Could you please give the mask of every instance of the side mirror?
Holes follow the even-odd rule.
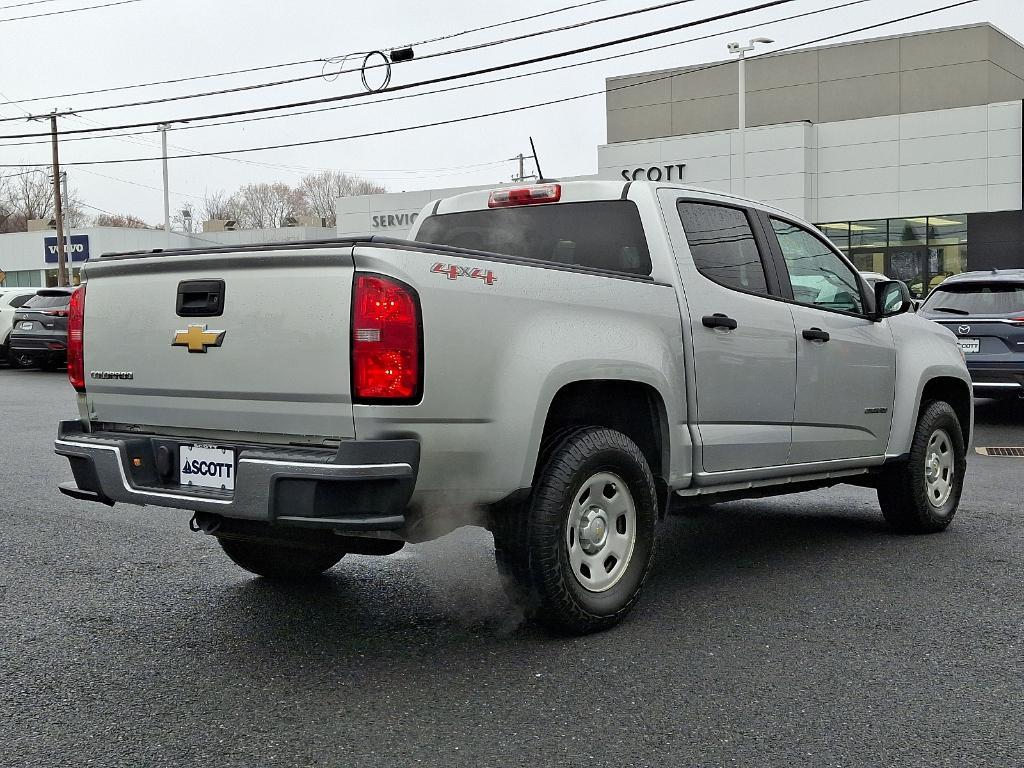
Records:
[[[904,313],[913,309],[913,300],[909,289],[904,282],[897,280],[880,281],[874,285],[875,303],[876,308],[874,316],[876,320]]]

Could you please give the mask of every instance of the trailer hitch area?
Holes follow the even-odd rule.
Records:
[[[203,512],[196,512],[190,521],[189,526],[192,531],[197,532],[202,532],[209,535],[215,535],[220,529],[224,518],[219,515]]]

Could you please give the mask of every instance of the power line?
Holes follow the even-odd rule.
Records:
[[[0,24],[17,21],[75,13],[140,2],[143,0],[116,0],[116,2],[109,2],[104,4],[77,8],[66,9],[4,19],[0,19]],[[10,8],[18,6],[7,6]]]
[[[449,119],[345,136],[253,147],[232,149],[186,155],[173,156],[168,159],[183,159],[301,147],[387,135],[434,127],[457,124],[479,119],[504,115],[531,109],[565,103],[629,88],[671,78],[680,74],[690,74],[732,64],[732,59],[662,76],[641,82],[629,84],[521,106]],[[838,33],[791,45],[772,52],[774,54],[878,28],[978,2],[978,0],[961,0],[959,2]],[[126,158],[110,160],[85,161],[65,164],[71,166],[116,164],[153,161],[163,159],[159,157],[144,158]],[[0,165],[0,167],[25,167],[16,165]],[[762,54],[748,59],[761,58],[768,54]]]
[[[579,28],[607,21],[611,21],[693,2],[696,0],[668,0],[656,5],[631,10],[548,29],[540,30],[502,39],[419,56],[416,60],[419,61],[492,47],[535,37]],[[257,83],[196,93],[136,101],[118,104],[89,107],[71,110],[77,114],[138,107],[243,92],[298,83],[323,78],[323,71],[319,74],[307,75],[274,81]],[[391,63],[364,65],[362,71],[384,67],[391,68]],[[352,54],[328,60],[328,63],[341,61],[342,67],[346,58]],[[391,89],[385,87],[371,91],[375,93],[384,92]],[[17,120],[21,118],[0,118],[0,122]],[[137,2],[140,0],[120,0],[124,2]],[[357,95],[368,95],[364,91]],[[793,0],[782,0],[788,2]]]
[[[4,95],[5,103],[13,105],[113,92],[237,75],[310,64],[327,62],[328,58],[314,58],[212,73],[181,77],[170,79],[44,96],[12,100]],[[608,0],[589,0],[539,13],[507,20],[400,46],[385,46],[384,51],[402,47],[412,47],[450,39],[470,34],[581,8],[600,3],[608,2]],[[24,3],[19,5],[30,5],[38,3],[53,2],[58,0],[36,0],[32,3]]]
[[[270,163],[229,156],[211,155],[215,158],[247,165],[269,168],[275,170],[282,170],[302,175],[327,170],[338,170],[345,173],[360,175],[386,173],[395,173],[402,174],[403,179],[425,174],[436,175],[455,175],[449,171],[461,172],[466,169],[498,165],[504,161],[493,161],[486,163],[450,168],[416,169],[400,169],[352,170],[328,168],[313,168]],[[119,139],[125,142],[140,146],[155,147],[155,141],[133,141],[129,139]],[[195,153],[201,151],[179,145],[169,144],[170,148],[189,153]],[[101,125],[90,118],[67,116],[71,119]],[[120,135],[82,137],[82,138],[99,139],[105,138],[116,139]],[[136,133],[130,135],[139,136],[150,134]],[[116,181],[125,181],[112,177],[106,177]]]
[[[572,56],[665,34],[794,2],[796,0],[768,0],[755,5],[653,30],[576,48],[464,72],[427,79],[401,85],[391,86],[375,93],[388,93],[448,82]],[[165,123],[180,123],[240,116],[350,100],[369,96],[364,92],[353,92],[334,96],[275,105],[174,119],[123,124],[100,129],[73,130],[60,132],[61,136],[158,126]],[[50,135],[47,133],[0,135],[0,139],[36,138]]]
[[[605,2],[609,0],[589,0],[555,9],[473,28],[412,43],[397,47],[413,47],[451,39],[487,30],[557,14]]]
[[[785,22],[858,5],[875,0],[847,0],[847,2],[755,23],[663,44],[533,71],[470,83],[378,99],[370,102],[347,103],[281,114],[270,114],[231,120],[197,124],[186,124],[170,130],[176,131],[208,128],[274,119],[289,118],[354,107],[362,107],[495,84],[623,58],[664,49],[756,28]],[[64,138],[64,142],[99,140],[98,139],[148,135],[149,132],[135,131],[121,134],[75,136]],[[0,144],[1,147],[48,145],[50,140]]]
[[[31,0],[33,1],[0,6],[0,11],[5,10],[28,6],[32,6],[54,2],[58,2],[62,0]]]

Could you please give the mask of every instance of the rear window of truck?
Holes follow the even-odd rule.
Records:
[[[568,265],[642,275],[651,275],[651,259],[637,207],[632,201],[615,200],[523,206],[434,215],[423,220],[417,235],[418,242],[468,249]]]

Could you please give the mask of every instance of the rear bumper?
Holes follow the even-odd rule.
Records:
[[[44,333],[27,335],[12,333],[9,340],[9,348],[11,352],[21,354],[28,354],[39,359],[63,359],[67,352],[67,338],[66,333],[45,334]]]
[[[968,361],[968,368],[972,381],[974,393],[980,396],[996,396],[1003,395],[1024,394],[1024,359],[1012,362],[998,361]]]
[[[350,532],[397,531],[405,526],[407,505],[414,489],[419,463],[419,445],[416,440],[346,441],[338,449],[298,448],[286,446],[234,445],[217,440],[217,445],[236,449],[235,491],[194,490],[177,483],[177,446],[194,442],[165,436],[105,432],[85,433],[79,421],[62,421],[59,426],[54,452],[68,458],[76,481],[60,485],[60,491],[70,497],[110,504],[117,502],[177,508],[281,525],[324,528]]]

